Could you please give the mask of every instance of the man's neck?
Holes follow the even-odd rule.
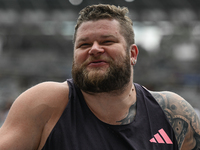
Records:
[[[87,104],[90,109],[94,114],[94,115],[102,121],[109,124],[116,125],[123,124],[127,124],[131,122],[134,118],[136,110],[135,104],[136,100],[136,93],[134,85],[131,83],[122,91],[124,92],[118,91],[118,94],[113,94],[109,93],[105,93],[89,94],[82,91],[84,98]]]

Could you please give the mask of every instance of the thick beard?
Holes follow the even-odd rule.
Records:
[[[82,90],[87,93],[93,93],[112,92],[123,91],[129,82],[130,81],[131,71],[130,58],[129,54],[126,54],[126,56],[121,58],[118,62],[115,62],[112,60],[109,61],[109,67],[106,72],[105,74],[100,73],[101,69],[96,68],[96,72],[91,75],[89,71],[87,71],[86,67],[84,64],[80,66],[77,66],[75,62],[76,61],[73,61],[72,70],[72,76],[75,84]]]

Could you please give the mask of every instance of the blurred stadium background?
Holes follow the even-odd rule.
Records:
[[[200,19],[200,0],[164,0],[166,1],[155,0],[68,0],[0,0],[0,126],[3,121],[10,106],[17,96],[25,90],[38,83],[51,80],[61,82],[71,77],[71,69],[73,53],[73,46],[71,41],[76,20],[78,16],[78,12],[84,7],[91,4],[108,3],[128,7],[130,11],[130,16],[134,23],[133,27],[136,35],[136,44],[138,45],[140,52],[137,65],[135,67],[134,80],[152,90],[167,90],[175,92],[182,96],[198,111],[200,108]]]

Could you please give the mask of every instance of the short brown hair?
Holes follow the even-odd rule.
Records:
[[[99,4],[97,5],[91,5],[86,7],[80,11],[79,15],[80,15],[77,21],[77,23],[75,27],[74,39],[72,40],[75,42],[77,31],[80,26],[83,22],[90,21],[94,21],[102,19],[114,19],[118,21],[120,25],[121,31],[120,31],[121,33],[124,37],[126,41],[128,47],[132,44],[136,43],[135,42],[134,36],[133,25],[132,20],[126,15],[129,11],[128,12],[128,8],[124,7],[117,7],[113,5],[103,4]]]

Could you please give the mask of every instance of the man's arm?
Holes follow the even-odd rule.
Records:
[[[0,150],[36,150],[41,144],[41,140],[43,131],[46,124],[52,116],[55,116],[55,110],[59,110],[59,100],[66,98],[65,94],[67,90],[62,84],[53,83],[49,82],[47,83],[43,83],[36,86],[30,89],[23,93],[17,98],[13,104],[3,125],[0,129]]]
[[[200,121],[196,113],[192,107],[188,102],[178,95],[174,93],[170,92],[150,92],[160,105],[164,111],[170,123],[174,130],[175,134],[178,144],[180,150],[199,150],[200,148]]]
[[[45,123],[45,121],[40,117],[36,117],[35,115],[39,116],[41,115],[42,116],[46,114],[41,113],[40,115],[39,112],[44,112],[40,109],[44,109],[44,111],[46,111],[45,109],[49,109],[44,107],[46,106],[38,106],[38,108],[28,110],[29,107],[23,106],[24,102],[23,105],[21,102],[17,102],[15,103],[14,103],[4,124],[3,125],[0,130],[0,149],[3,150],[15,150],[13,149],[20,150],[32,150],[32,149],[36,150],[39,145],[43,127]]]

